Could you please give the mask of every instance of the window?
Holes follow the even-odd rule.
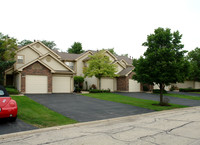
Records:
[[[20,55],[18,55],[17,58],[17,63],[24,63],[24,56]]]
[[[72,69],[74,68],[74,62],[66,62],[64,63]]]

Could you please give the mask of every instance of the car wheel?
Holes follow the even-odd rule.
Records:
[[[14,117],[11,117],[10,120],[12,122],[16,121],[17,117],[18,116]]]

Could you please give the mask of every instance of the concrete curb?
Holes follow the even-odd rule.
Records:
[[[20,136],[27,135],[35,133],[39,133],[49,131],[58,130],[66,128],[77,127],[81,126],[90,125],[103,122],[108,122],[119,121],[125,119],[137,119],[141,117],[154,115],[163,113],[172,112],[183,110],[189,110],[193,109],[198,108],[200,109],[199,105],[198,107],[194,107],[180,108],[175,109],[171,110],[167,110],[154,112],[147,113],[135,115],[128,116],[115,118],[108,119],[102,120],[93,121],[80,123],[72,124],[67,125],[59,126],[52,127],[39,129],[27,131],[20,132],[7,134],[3,135],[0,135],[0,140],[6,139],[8,138]]]

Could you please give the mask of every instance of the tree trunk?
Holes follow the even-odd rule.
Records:
[[[162,86],[164,86],[161,82],[160,87],[160,105],[163,105],[163,91],[164,87]]]
[[[101,78],[99,78],[99,90],[101,90]]]

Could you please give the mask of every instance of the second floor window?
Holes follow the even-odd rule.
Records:
[[[20,55],[18,55],[17,58],[17,63],[24,63],[24,56]]]
[[[74,62],[65,62],[66,66],[67,64],[72,70],[74,67]]]

